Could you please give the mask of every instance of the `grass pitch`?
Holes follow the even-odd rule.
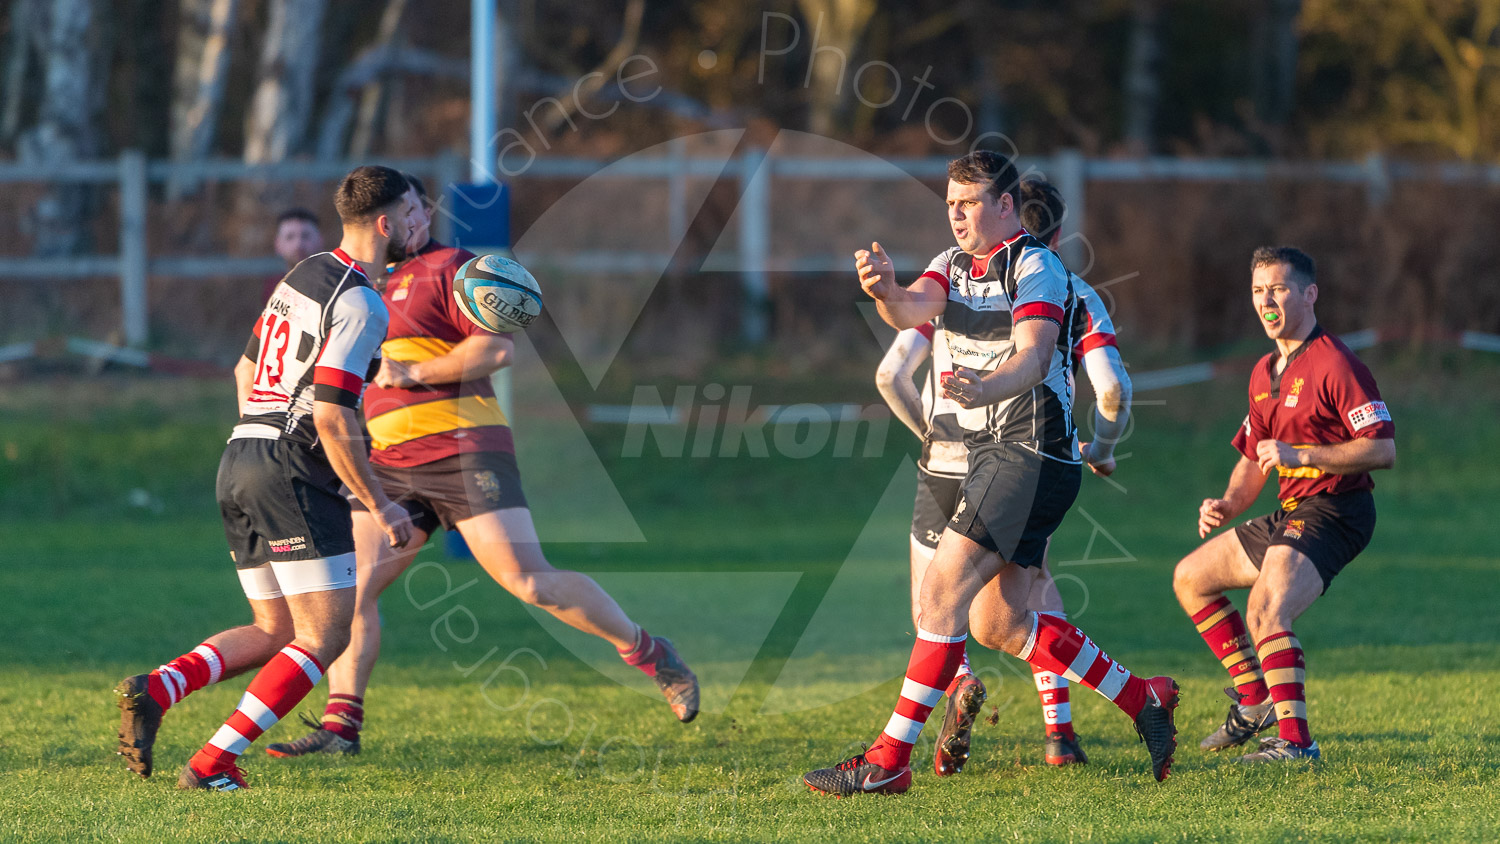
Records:
[[[1166,784],[1154,784],[1129,722],[1094,693],[1074,687],[1075,721],[1092,763],[1056,771],[1041,764],[1041,722],[1029,675],[1020,662],[975,648],[971,653],[992,694],[967,772],[941,781],[930,772],[930,729],[907,796],[837,801],[808,793],[799,774],[835,762],[878,733],[894,700],[911,639],[904,574],[914,449],[894,426],[881,457],[741,458],[623,458],[619,429],[587,430],[617,496],[544,475],[547,423],[519,430],[522,468],[544,534],[589,536],[598,541],[549,543],[553,563],[590,572],[647,628],[673,638],[704,681],[704,715],[687,727],[604,644],[572,633],[516,603],[470,563],[447,558],[435,542],[384,599],[385,651],[369,694],[363,756],[276,761],[261,748],[301,733],[293,718],[275,727],[245,758],[252,791],[237,796],[176,792],[175,772],[236,705],[245,677],[202,691],[169,713],[157,747],[158,775],[141,782],[112,755],[116,714],[108,689],[122,676],[151,668],[248,615],[225,553],[211,491],[230,401],[223,384],[94,382],[10,388],[0,400],[0,596],[0,839],[165,841],[656,840],[1494,840],[1500,836],[1495,689],[1500,679],[1500,586],[1489,437],[1494,371],[1386,391],[1399,427],[1399,468],[1378,477],[1376,540],[1296,627],[1308,653],[1309,711],[1326,760],[1318,766],[1245,769],[1195,746],[1224,716],[1226,678],[1170,596],[1171,565],[1193,545],[1196,502],[1220,491],[1234,456],[1227,443],[1244,401],[1236,384],[1146,394],[1121,465],[1118,489],[1092,478],[1054,544],[1053,559],[1074,619],[1132,671],[1174,673],[1183,687],[1178,760]],[[177,401],[170,417],[154,394],[165,390]]]

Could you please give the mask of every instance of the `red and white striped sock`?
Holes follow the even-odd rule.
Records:
[[[945,692],[949,697],[955,694],[958,686],[964,677],[973,674],[968,658],[966,649],[965,649],[962,660],[953,679],[949,684]]]
[[[217,682],[221,677],[223,669],[223,659],[218,649],[204,642],[191,651],[150,672],[147,682],[148,694],[165,711],[192,692]]]
[[[899,700],[885,729],[865,754],[866,760],[892,771],[908,765],[913,747],[929,715],[954,677],[964,658],[967,635],[945,636],[931,633],[919,627]]]
[[[1113,702],[1131,718],[1135,718],[1148,700],[1148,687],[1146,682],[1115,662],[1076,627],[1065,620],[1049,614],[1033,614],[1033,631],[1019,656],[1033,666],[1061,675],[1068,680],[1087,686]]]
[[[312,689],[322,677],[323,668],[311,654],[294,644],[284,648],[269,660],[251,681],[236,710],[205,746],[192,757],[189,765],[202,777],[230,769],[253,741],[290,712]]]
[[[1032,665],[1032,669],[1042,708],[1046,733],[1060,732],[1068,739],[1075,738],[1072,723],[1068,680],[1061,675]]]
[[[1270,698],[1275,704],[1279,737],[1299,746],[1306,747],[1312,742],[1307,716],[1305,697],[1305,659],[1300,643],[1289,630],[1269,635],[1259,643],[1258,652]]]
[[[1201,637],[1230,674],[1232,682],[1244,705],[1256,705],[1266,702],[1268,691],[1254,644],[1241,616],[1228,599],[1222,596],[1191,616]]]

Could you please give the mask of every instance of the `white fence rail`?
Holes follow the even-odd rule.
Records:
[[[339,180],[356,162],[343,161],[293,161],[255,166],[233,159],[195,162],[149,161],[138,151],[126,151],[116,160],[43,165],[0,163],[0,184],[71,182],[118,186],[120,223],[116,254],[55,257],[0,256],[0,278],[34,280],[114,276],[120,280],[121,333],[128,348],[144,349],[148,338],[147,279],[151,276],[185,277],[270,275],[282,269],[280,259],[219,255],[148,255],[149,185],[153,183],[192,184],[205,181],[298,182]],[[946,158],[808,158],[768,156],[765,150],[749,149],[730,159],[686,156],[683,144],[673,142],[660,157],[633,156],[616,162],[581,158],[537,158],[515,182],[523,186],[530,179],[615,179],[666,180],[669,196],[664,241],[675,247],[688,227],[685,199],[687,179],[733,179],[739,183],[737,245],[727,264],[740,272],[748,301],[743,332],[751,342],[765,336],[764,307],[771,268],[814,272],[848,268],[848,254],[799,256],[789,261],[772,261],[772,203],[778,181],[885,181],[909,179],[937,182],[946,177]],[[1500,166],[1387,161],[1376,155],[1359,162],[1307,162],[1157,158],[1131,159],[1087,159],[1076,151],[1064,150],[1051,157],[1021,158],[1020,169],[1044,172],[1060,188],[1071,209],[1064,234],[1081,231],[1086,213],[1086,188],[1089,183],[1151,181],[1254,182],[1285,180],[1364,184],[1372,202],[1383,202],[1393,183],[1406,180],[1500,188]],[[536,256],[555,266],[579,271],[647,269],[663,266],[668,253],[657,250],[572,252]],[[448,184],[463,180],[468,166],[459,156],[377,161]]]

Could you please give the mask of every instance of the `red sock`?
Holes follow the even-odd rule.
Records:
[[[1272,634],[1259,643],[1258,650],[1270,698],[1275,704],[1279,737],[1299,746],[1306,747],[1312,743],[1307,717],[1305,698],[1305,662],[1300,643],[1289,630]]]
[[[973,674],[965,648],[962,660],[954,677],[948,686],[945,693],[950,697],[956,694],[958,686],[964,677]]]
[[[148,676],[148,694],[165,711],[192,692],[214,683],[220,679],[223,668],[222,654],[213,646],[204,642],[192,651],[177,658],[151,672]]]
[[[322,728],[330,731],[344,739],[351,741],[357,740],[363,723],[364,714],[362,697],[330,693],[323,717]]]
[[[322,676],[323,668],[310,654],[294,644],[284,648],[269,660],[251,681],[236,710],[206,745],[191,758],[190,765],[201,777],[231,769],[251,743],[295,707],[311,690]]]
[[[653,678],[657,675],[655,663],[658,655],[655,639],[643,628],[639,628],[637,642],[628,650],[618,650],[623,660],[628,664],[636,667],[648,676]]]
[[[913,746],[926,720],[952,680],[964,658],[967,635],[943,636],[928,632],[919,627],[900,696],[895,710],[883,732],[865,754],[868,761],[887,769],[895,770],[908,765]]]
[[[1227,598],[1221,597],[1191,616],[1201,637],[1228,671],[1244,706],[1264,703],[1269,694],[1251,637],[1240,615]]]
[[[1075,738],[1071,720],[1070,696],[1068,680],[1061,675],[1032,665],[1035,684],[1038,691],[1044,715],[1045,731],[1049,734],[1057,732],[1069,739]]]
[[[1033,634],[1019,656],[1034,667],[1059,674],[1071,681],[1087,686],[1113,702],[1131,718],[1136,717],[1147,701],[1148,691],[1146,682],[1115,662],[1077,628],[1065,620],[1049,614],[1035,614]]]

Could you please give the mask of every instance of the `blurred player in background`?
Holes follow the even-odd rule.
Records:
[[[1176,565],[1174,593],[1204,640],[1232,676],[1231,705],[1225,723],[1201,743],[1202,749],[1215,751],[1239,745],[1275,723],[1278,733],[1240,760],[1253,763],[1320,759],[1321,750],[1310,734],[1306,707],[1304,653],[1291,625],[1326,590],[1335,576],[1370,543],[1376,520],[1371,471],[1393,467],[1396,455],[1394,424],[1369,370],[1342,341],[1320,328],[1314,310],[1319,291],[1312,257],[1292,247],[1261,247],[1252,256],[1252,303],[1262,327],[1278,348],[1258,361],[1249,380],[1249,413],[1232,443],[1241,455],[1222,497],[1203,500],[1198,523],[1200,539],[1232,520],[1253,504],[1273,468],[1279,479],[1280,508],[1209,540]],[[1248,625],[1223,592],[1248,587]]]
[[[941,395],[939,379],[953,368],[947,349],[933,345],[934,331],[943,318],[900,332],[881,363],[876,383],[896,416],[924,441],[911,541],[913,623],[918,611],[920,583],[947,521],[952,517],[968,460],[962,432],[955,419],[960,406]],[[1115,470],[1113,450],[1127,428],[1131,388],[1117,347],[1113,323],[1101,299],[1078,275],[1070,274],[1079,302],[1074,323],[1073,365],[1083,367],[1095,392],[1094,441],[1079,444],[1085,461],[1095,473],[1106,477]],[[973,719],[983,702],[984,688],[969,672],[967,654],[949,691],[949,704],[936,744],[935,768],[940,775],[960,770],[966,759]],[[1059,766],[1088,761],[1073,730],[1067,677],[1032,665],[1044,717],[1046,763]],[[1056,187],[1041,179],[1027,179],[1021,183],[1021,221],[1024,228],[1056,251],[1066,207]],[[1044,557],[1041,567],[1034,569],[1028,609],[1066,619],[1060,594]],[[971,634],[984,646],[1001,650],[999,641],[991,641],[983,592],[970,613]],[[911,377],[931,350],[932,364],[919,397]],[[977,685],[978,703],[964,698],[967,684]]]
[[[229,439],[218,472],[217,495],[232,556],[255,623],[224,631],[154,671],[124,679],[115,689],[122,715],[119,750],[129,769],[145,777],[152,773],[154,741],[164,713],[194,690],[261,665],[234,713],[181,771],[178,787],[232,792],[247,787],[236,762],[251,743],[301,702],[348,643],[355,602],[356,562],[349,504],[340,491],[345,485],[371,513],[381,544],[404,547],[414,532],[406,511],[388,499],[371,473],[356,409],[366,379],[376,371],[388,313],[369,280],[380,277],[390,256],[404,257],[413,207],[404,175],[388,167],[358,167],[340,182],[334,200],[344,227],[341,248],[304,259],[276,287],[234,372],[241,416]]]
[[[283,211],[277,218],[274,251],[285,263],[287,273],[304,259],[322,251],[324,242],[317,216],[307,208],[295,207]],[[268,301],[284,274],[266,279],[263,289],[262,301]]]
[[[588,575],[553,568],[542,554],[516,464],[512,431],[496,400],[490,376],[513,361],[513,338],[481,329],[460,313],[451,289],[455,273],[474,254],[430,240],[430,208],[422,181],[408,174],[416,204],[411,257],[391,271],[381,295],[391,315],[381,368],[365,395],[364,406],[372,444],[371,459],[383,490],[411,514],[417,537],[405,550],[393,551],[382,541],[379,526],[356,500],[354,520],[359,566],[358,599],[350,647],[329,671],[330,695],[321,723],[307,719],[311,734],[266,748],[272,756],[291,757],[315,753],[359,753],[365,693],[382,641],[377,598],[410,564],[425,541],[439,526],[460,531],[478,562],[495,581],[523,602],[546,610],[565,623],[609,641],[625,661],[652,677],[681,721],[690,721],[698,714],[698,682],[667,639],[650,636]]]
[[[898,703],[884,729],[868,750],[832,767],[806,773],[803,781],[813,789],[838,795],[905,792],[911,783],[910,754],[924,723],[963,662],[971,605],[993,581],[998,581],[990,628],[1004,650],[1042,668],[1073,677],[1106,697],[1132,719],[1149,752],[1153,776],[1159,781],[1167,777],[1176,743],[1172,713],[1179,696],[1171,677],[1141,678],[1124,669],[1066,620],[1026,609],[1034,576],[1024,570],[1041,565],[1045,544],[1077,497],[1083,462],[1072,421],[1071,338],[1076,297],[1068,274],[1055,254],[1021,226],[1019,178],[1010,158],[980,150],[949,163],[948,220],[958,246],[942,252],[908,288],[897,283],[893,266],[878,243],[855,254],[861,284],[887,322],[900,331],[943,317],[938,336],[954,359],[954,372],[941,378],[944,395],[958,404],[970,460],[958,501],[922,581],[915,643]]]

